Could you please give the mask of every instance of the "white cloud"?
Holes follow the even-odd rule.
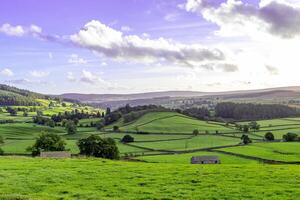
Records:
[[[173,22],[177,20],[179,15],[177,14],[179,13],[170,13],[164,16],[164,20],[169,22]]]
[[[300,36],[300,6],[298,5],[292,4],[285,0],[261,0],[259,7],[252,4],[244,3],[238,0],[229,0],[219,5],[216,1],[208,0],[188,0],[185,7],[187,11],[201,14],[206,20],[216,24],[220,27],[218,34],[225,36],[248,35],[255,37],[259,34],[267,34],[284,38],[292,38]]]
[[[133,31],[131,30],[133,29],[128,26],[122,26],[121,29],[121,31],[126,32],[128,32]]]
[[[49,75],[49,72],[41,71],[33,70],[35,71],[31,71],[30,74],[30,75],[34,77],[39,78],[45,77]]]
[[[82,64],[86,64],[89,62],[83,58],[82,59],[79,55],[75,54],[72,54],[69,56],[68,63],[79,65]]]
[[[9,84],[20,85],[33,85],[40,84],[47,85],[48,83],[49,82],[38,80],[32,80],[25,78],[21,79],[7,80],[5,82]]]
[[[67,80],[71,82],[75,82],[76,80],[76,79],[73,74],[72,72],[68,72],[67,75]]]
[[[11,69],[7,68],[6,68],[0,71],[0,73],[1,75],[9,77],[14,75],[13,71]]]
[[[100,76],[95,75],[91,72],[86,70],[82,70],[82,74],[80,80],[82,82],[88,83],[91,84],[99,84],[97,83],[107,84],[107,82],[103,80]]]
[[[279,73],[278,69],[276,67],[269,65],[265,65],[266,70],[272,75],[278,75]]]
[[[39,27],[35,25],[32,25],[28,27],[24,27],[19,25],[15,26],[9,25],[11,24],[5,23],[7,24],[3,24],[0,28],[0,32],[10,36],[15,36],[20,37],[26,35],[31,35],[35,36],[42,33],[42,29]]]
[[[86,24],[78,33],[71,36],[70,38],[73,43],[81,47],[95,51],[109,57],[121,60],[140,62],[156,62],[162,60],[164,60],[177,65],[193,67],[201,66],[204,61],[224,61],[226,57],[220,49],[212,48],[208,48],[198,44],[187,45],[162,38],[154,40],[142,38],[136,35],[125,35],[121,32],[113,29],[98,21],[93,20]]]
[[[107,66],[107,63],[106,62],[102,62],[101,65],[103,66]]]

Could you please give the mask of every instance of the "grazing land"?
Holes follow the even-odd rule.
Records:
[[[51,199],[156,199],[257,199],[258,194],[261,199],[293,199],[300,196],[299,182],[300,176],[300,167],[293,165],[262,165],[258,164],[214,165],[165,164],[153,163],[142,163],[118,161],[113,161],[98,159],[51,159],[6,157],[0,159],[0,172],[1,186],[0,199]]]

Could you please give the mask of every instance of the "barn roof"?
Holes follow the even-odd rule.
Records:
[[[199,161],[204,160],[202,161],[209,160],[219,160],[219,157],[217,156],[193,156],[192,159],[195,160]]]

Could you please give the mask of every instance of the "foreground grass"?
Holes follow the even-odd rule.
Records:
[[[298,199],[300,196],[300,167],[295,165],[260,165],[256,164],[250,165],[184,165],[164,164],[132,163],[121,161],[112,161],[97,159],[43,159],[7,157],[8,158],[0,158],[0,199]]]

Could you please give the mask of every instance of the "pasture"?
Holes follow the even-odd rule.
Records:
[[[262,199],[294,199],[300,196],[299,182],[300,176],[300,167],[293,165],[259,165],[255,164],[243,165],[190,165],[186,164],[176,165],[175,164],[143,163],[104,160],[100,159],[51,159],[12,157],[2,157],[0,160],[0,182],[1,188],[0,195],[0,199],[17,199],[21,200],[30,199],[50,200],[59,199],[151,199],[206,199],[210,200],[215,199],[251,199],[256,200],[258,196]]]

